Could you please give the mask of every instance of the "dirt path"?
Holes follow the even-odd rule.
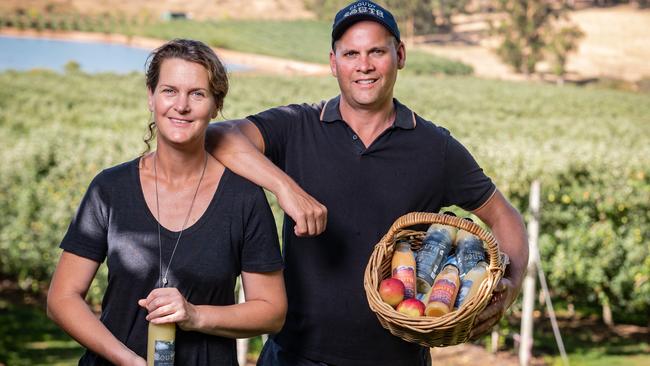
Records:
[[[247,53],[218,48],[213,48],[218,55],[227,63],[229,63],[247,66],[255,70],[254,72],[288,75],[327,75],[330,71],[327,65],[318,64],[303,62],[275,57]],[[12,28],[4,28],[0,30],[0,34],[15,37],[44,38],[77,41],[82,42],[100,42],[129,45],[130,46],[151,50],[163,44],[165,40],[116,34],[91,33],[79,32],[61,32],[26,30],[19,30]]]
[[[650,76],[650,9],[640,10],[627,5],[607,8],[590,8],[573,12],[570,17],[582,30],[585,34],[576,53],[570,56],[567,68],[569,73],[581,78],[606,77],[634,81]],[[489,39],[485,34],[487,27],[483,17],[467,16],[458,18],[459,24],[454,34],[443,37],[433,38],[417,47],[427,52],[458,60],[473,66],[478,77],[516,80],[524,79],[521,75],[516,74],[507,66],[500,61],[493,51],[496,47],[494,40]]]

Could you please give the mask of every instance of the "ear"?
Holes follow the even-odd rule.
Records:
[[[332,76],[337,77],[336,64],[336,57],[335,50],[331,50],[329,55],[330,67]]]
[[[398,46],[396,52],[397,50],[398,69],[403,69],[405,65],[406,59],[406,54],[405,45],[402,41]]]
[[[147,87],[148,101],[148,107],[150,112],[152,112],[154,111],[154,107],[153,92],[148,88]]]

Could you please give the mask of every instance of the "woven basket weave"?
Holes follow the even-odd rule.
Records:
[[[507,257],[499,251],[498,243],[491,233],[472,222],[458,217],[435,213],[413,212],[398,218],[374,249],[364,274],[364,286],[370,308],[377,316],[382,326],[387,329],[394,335],[408,341],[428,347],[443,347],[467,342],[476,316],[488,303],[497,284],[502,277],[507,263]],[[395,239],[406,239],[410,242],[412,250],[419,250],[426,232],[410,230],[407,228],[420,224],[432,224],[434,223],[449,225],[468,231],[483,240],[489,262],[487,278],[483,282],[475,296],[466,302],[457,310],[440,317],[411,317],[398,312],[389,305],[382,301],[378,291],[380,281],[391,276],[391,265]]]

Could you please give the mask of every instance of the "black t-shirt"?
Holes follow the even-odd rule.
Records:
[[[105,258],[108,268],[108,285],[102,301],[101,321],[120,341],[142,357],[146,357],[147,329],[146,310],[137,305],[137,299],[145,298],[156,285],[159,274],[159,253],[157,223],[154,215],[146,205],[139,177],[138,159],[102,171],[92,181],[61,244],[61,249],[101,263]],[[234,293],[236,278],[241,272],[268,272],[282,269],[282,262],[274,220],[263,191],[252,183],[226,170],[206,211],[196,223],[184,230],[168,273],[169,287],[177,287],[191,304],[228,305],[236,303]],[[177,327],[176,340],[176,365],[237,365],[235,340],[196,332],[186,332]],[[178,234],[161,227],[163,269],[167,267]],[[88,350],[80,360],[79,365],[103,365],[109,363]]]
[[[284,328],[274,339],[288,351],[304,357],[337,365],[378,365],[395,366],[416,364],[421,356],[420,346],[403,341],[382,328],[375,315],[369,308],[363,286],[363,277],[368,259],[375,245],[399,216],[414,211],[438,212],[441,207],[455,204],[468,210],[476,209],[494,193],[495,187],[466,149],[444,129],[424,120],[395,100],[396,116],[395,123],[366,148],[356,134],[342,119],[339,109],[339,97],[317,105],[292,105],[275,108],[247,118],[259,128],[264,140],[266,155],[294,179],[302,187],[328,208],[327,230],[314,238],[297,238],[293,231],[294,222],[285,215],[283,250],[288,301],[288,313]]]

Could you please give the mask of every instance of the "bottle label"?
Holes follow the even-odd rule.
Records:
[[[175,350],[175,341],[166,341],[156,340],[154,347],[154,366],[174,366]]]
[[[423,247],[418,251],[416,256],[417,270],[417,277],[425,281],[430,285],[432,285],[435,278],[441,268],[442,263],[444,259],[448,254],[452,245],[451,238],[447,232],[437,230],[427,234],[423,242]]]
[[[454,307],[458,308],[461,306],[469,292],[472,286],[474,281],[467,279],[469,280],[463,280],[457,296],[457,298]]]
[[[468,237],[459,242],[456,250],[457,254],[456,255],[459,263],[460,275],[463,276],[476,266],[479,261],[485,261],[485,251],[481,240],[475,237]]]
[[[398,279],[403,283],[405,287],[405,291],[404,298],[411,298],[415,297],[415,290],[416,286],[415,279],[415,268],[411,266],[399,266],[394,269],[392,273],[392,277]]]
[[[455,282],[443,278],[437,281],[436,281],[429,297],[429,303],[434,302],[439,302],[447,305],[450,309],[453,304],[453,300],[457,290],[457,286]]]

